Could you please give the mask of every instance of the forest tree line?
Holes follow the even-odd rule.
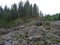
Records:
[[[0,25],[4,24],[2,25],[6,24],[5,25],[9,22],[20,18],[21,19],[26,20],[32,17],[32,18],[36,17],[40,17],[46,20],[52,21],[55,20],[60,20],[60,13],[55,14],[51,15],[49,14],[44,16],[42,12],[40,10],[40,14],[39,11],[38,7],[35,3],[34,5],[30,4],[29,0],[27,0],[24,4],[23,1],[20,1],[17,7],[17,4],[13,3],[15,4],[11,5],[11,8],[8,8],[6,4],[4,8],[1,7],[3,6],[0,6]],[[14,23],[14,22],[13,21],[13,23]]]
[[[39,10],[37,5],[35,3],[34,5],[30,4],[31,3],[27,0],[25,3],[25,4],[21,1],[20,1],[17,7],[17,4],[13,3],[15,4],[11,5],[11,8],[9,8],[8,9],[7,4],[3,9],[1,5],[0,7],[0,22],[5,22],[3,21],[8,22],[14,20],[18,18],[27,19],[31,17],[35,17],[39,16]]]
[[[60,13],[58,13],[51,15],[49,14],[45,16],[45,20],[51,21],[55,21],[60,20]]]

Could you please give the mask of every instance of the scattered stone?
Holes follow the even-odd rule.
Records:
[[[52,29],[50,28],[50,26],[49,26],[50,24],[49,24],[48,23],[46,24],[47,26],[43,26],[43,22],[40,21],[37,21],[34,24],[36,25],[33,25],[32,26],[30,25],[29,26],[27,25],[27,26],[24,26],[22,25],[22,26],[18,26],[10,29],[10,28],[7,28],[7,30],[5,28],[2,28],[0,29],[0,34],[3,34],[4,33],[5,34],[0,36],[0,45],[45,45],[46,44],[46,45],[60,45],[60,27],[57,26],[57,27],[56,26],[55,27],[52,27]],[[11,30],[13,30],[12,32]],[[2,32],[4,32],[2,33]],[[29,21],[28,21],[29,22]],[[55,24],[56,24],[56,23]],[[7,33],[6,33],[7,32]]]

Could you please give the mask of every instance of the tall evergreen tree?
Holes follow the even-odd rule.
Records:
[[[17,4],[13,4],[15,5],[12,5],[11,10],[11,18],[14,19],[18,17],[17,13],[18,15],[17,10]]]
[[[24,6],[24,11],[26,19],[27,18],[29,18],[30,12],[30,5],[29,0],[27,0]]]
[[[19,2],[18,11],[18,17],[22,18],[23,16],[23,2],[21,1]]]
[[[5,5],[4,10],[3,19],[6,21],[8,21],[10,14],[10,9],[6,6],[8,5]]]
[[[32,3],[30,6],[30,17],[32,17],[33,13]]]
[[[0,5],[0,18],[2,18],[3,14],[3,9]]]
[[[33,16],[39,16],[39,12],[38,8],[36,4],[34,4],[33,9]]]
[[[43,14],[41,10],[39,16],[42,17],[43,17]]]
[[[59,21],[60,19],[60,14],[59,12],[58,19]]]

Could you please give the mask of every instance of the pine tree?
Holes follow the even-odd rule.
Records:
[[[23,16],[23,2],[21,1],[19,2],[18,11],[18,17],[22,18]]]
[[[33,15],[34,17],[39,16],[39,12],[38,8],[36,4],[34,4],[33,9]]]
[[[24,6],[24,11],[26,19],[27,18],[29,18],[30,12],[30,4],[28,0],[27,0]]]
[[[3,14],[3,9],[0,5],[0,18],[2,18]]]
[[[11,10],[11,18],[14,19],[18,17],[17,8],[17,4],[13,4],[15,5],[12,5]]]
[[[7,6],[6,4],[4,8],[3,19],[6,21],[10,20],[9,19],[10,14],[10,10]]]
[[[30,6],[30,17],[32,17],[33,13],[32,3]]]

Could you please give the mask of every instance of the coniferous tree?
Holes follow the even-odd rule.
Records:
[[[30,4],[28,0],[27,0],[24,6],[24,11],[26,19],[27,18],[29,18],[30,12]]]
[[[3,9],[0,5],[0,18],[2,18],[3,14]]]
[[[4,8],[3,19],[6,21],[10,20],[9,19],[10,14],[10,10],[7,6],[7,4]]]
[[[17,10],[17,4],[13,4],[15,5],[12,5],[11,10],[11,17],[12,19],[16,19],[18,17],[17,13],[18,15]]]
[[[33,14],[34,18],[35,16],[39,16],[39,13],[38,8],[36,4],[34,4],[33,9]]]
[[[60,19],[60,14],[59,12],[58,19],[59,21]]]
[[[32,17],[33,13],[32,3],[30,6],[30,17]]]
[[[23,2],[21,1],[19,2],[18,11],[18,17],[22,18],[23,16]]]

